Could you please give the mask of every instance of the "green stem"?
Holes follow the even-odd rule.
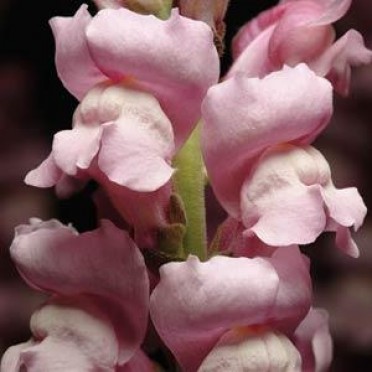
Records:
[[[187,222],[187,227],[183,242],[184,250],[186,255],[191,254],[197,255],[202,260],[206,260],[206,249],[207,245],[206,232],[205,200],[204,193],[205,178],[203,170],[203,164],[200,146],[200,124],[195,129],[186,143],[177,155],[174,161],[174,165],[177,169],[174,182],[176,191],[181,197],[184,204]]]

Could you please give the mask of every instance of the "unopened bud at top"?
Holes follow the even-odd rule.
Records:
[[[173,1],[171,0],[94,0],[94,1],[98,9],[111,8],[117,9],[121,7],[127,8],[137,13],[144,14],[153,14],[161,18],[165,19],[169,16]]]

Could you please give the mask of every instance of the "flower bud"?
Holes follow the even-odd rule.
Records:
[[[223,51],[223,41],[225,33],[225,24],[223,20],[226,13],[229,0],[179,0],[178,5],[181,15],[188,17],[193,19],[202,21],[208,24],[212,29],[214,33],[215,37],[215,42],[218,50],[222,53]]]
[[[121,7],[127,8],[137,13],[144,14],[154,14],[160,18],[165,19],[169,17],[170,11],[172,7],[172,0],[93,0],[98,8],[98,9],[111,8],[117,9]]]

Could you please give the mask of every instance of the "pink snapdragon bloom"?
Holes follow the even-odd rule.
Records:
[[[307,315],[294,332],[292,339],[296,347],[300,352],[302,357],[303,363],[302,367],[304,371],[324,372],[328,370],[332,360],[333,348],[333,344],[329,329],[328,318],[328,314],[324,309],[311,308]]]
[[[213,34],[206,24],[179,16],[176,9],[166,22],[152,16],[143,16],[124,9],[103,9],[93,19],[87,11],[86,6],[82,6],[73,18],[53,18],[51,22],[56,41],[56,62],[58,74],[67,89],[81,101],[74,115],[72,130],[61,131],[55,135],[51,154],[39,167],[28,174],[25,180],[27,184],[42,187],[57,186],[57,193],[63,196],[68,195],[88,179],[93,178],[104,188],[112,202],[127,222],[135,227],[136,231],[148,231],[158,226],[166,224],[166,209],[171,190],[168,182],[174,171],[170,165],[174,152],[182,145],[200,116],[200,106],[207,89],[217,81],[219,70],[217,53],[213,44]]]
[[[108,221],[103,221],[99,229],[79,235],[73,228],[63,225],[55,220],[44,222],[34,219],[30,225],[21,225],[16,230],[16,234],[10,250],[18,270],[27,283],[34,288],[52,295],[47,303],[34,313],[31,322],[32,339],[28,342],[11,348],[5,353],[0,371],[20,371],[24,366],[30,371],[52,370],[88,372],[92,370],[119,371],[122,366],[139,362],[134,360],[143,357],[139,348],[145,335],[148,315],[149,283],[145,264],[142,255],[126,233],[118,229]]]
[[[282,143],[289,143],[300,145],[311,143],[328,123],[332,113],[332,88],[328,81],[315,75],[306,65],[302,64],[292,68],[286,67],[282,70],[271,74],[262,79],[236,76],[212,87],[207,94],[202,107],[204,123],[202,130],[202,150],[209,178],[214,191],[219,201],[232,217],[239,218],[241,214],[240,207],[240,194],[243,183],[251,171],[252,167],[262,153],[270,147]]]
[[[372,52],[365,47],[362,36],[356,30],[351,30],[335,42],[335,32],[331,24],[342,17],[347,12],[352,0],[282,0],[280,4],[264,12],[241,28],[233,41],[233,53],[235,61],[228,74],[229,78],[239,72],[251,77],[257,76],[262,77],[271,72],[282,68],[285,64],[293,66],[301,62],[307,63],[318,75],[327,77],[339,93],[346,95],[349,90],[351,67],[370,63],[372,59]]]
[[[239,359],[242,351],[239,343],[247,341],[246,346],[257,345],[252,350],[253,354],[242,364],[246,369],[255,358],[259,367],[269,364],[275,369],[281,363],[287,366],[299,366],[299,355],[286,337],[294,330],[309,310],[311,299],[311,282],[308,261],[300,252],[297,247],[293,246],[286,249],[277,249],[268,257],[245,258],[236,258],[217,256],[205,262],[200,262],[195,256],[190,256],[186,262],[180,263],[173,262],[162,266],[160,270],[160,281],[150,297],[150,314],[159,335],[171,350],[184,371],[209,370],[205,365],[201,368],[203,361],[209,366],[216,357],[226,356],[219,366],[234,365],[234,360]],[[208,356],[215,348],[220,349],[231,343],[229,353],[217,352],[208,360]],[[267,346],[264,340],[273,338],[272,344],[279,347],[267,347],[268,354],[261,351]],[[239,337],[231,342],[235,332],[243,332],[244,338]]]
[[[219,75],[219,62],[217,52],[213,43],[213,34],[208,26],[203,23],[180,16],[177,9],[173,10],[169,19],[164,21],[150,15],[140,15],[124,8],[116,9],[102,9],[94,18],[88,13],[86,5],[82,5],[74,17],[57,17],[50,20],[56,43],[56,65],[58,74],[64,86],[80,101],[96,84],[109,81],[115,84],[130,80],[131,86],[151,94],[158,100],[162,109],[171,122],[174,128],[176,148],[180,147],[192,130],[200,116],[200,105],[208,88],[217,82]]]
[[[330,168],[325,158],[313,146],[297,147],[288,145],[270,149],[258,160],[251,173],[245,180],[241,190],[241,205],[242,221],[246,229],[244,233],[249,236],[253,234],[265,243],[272,246],[285,246],[293,244],[307,244],[313,242],[324,231],[336,231],[336,243],[339,248],[351,256],[358,257],[359,251],[350,234],[349,227],[353,227],[356,231],[362,224],[367,211],[364,203],[356,188],[336,189],[332,182]]]
[[[366,213],[366,208],[360,196],[355,188],[338,190],[333,186],[328,164],[319,152],[307,146],[328,123],[332,110],[332,90],[330,85],[325,79],[318,77],[302,64],[294,68],[285,68],[281,71],[272,73],[261,80],[237,76],[211,88],[203,105],[203,113],[205,124],[203,130],[203,153],[211,183],[217,197],[231,217],[243,222],[246,236],[256,236],[266,244],[273,246],[286,246],[294,244],[307,244],[315,241],[322,231],[336,231],[336,244],[350,256],[358,256],[358,249],[351,238],[348,228],[353,226],[356,231],[362,223]]]
[[[73,129],[59,132],[55,135],[51,154],[38,168],[28,173],[25,180],[27,184],[40,187],[50,187],[56,185],[57,193],[61,196],[67,196],[71,190],[71,179],[84,180],[94,178],[106,191],[113,203],[126,220],[138,229],[152,227],[166,222],[164,209],[168,201],[170,188],[166,185],[173,173],[173,169],[170,164],[175,151],[172,125],[162,110],[157,100],[149,94],[123,86],[102,83],[91,89],[76,109],[73,120]],[[139,205],[143,205],[147,212],[137,216]]]

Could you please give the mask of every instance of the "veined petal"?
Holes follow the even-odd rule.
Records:
[[[26,281],[33,286],[47,292],[65,296],[91,295],[101,303],[113,324],[118,336],[120,348],[120,357],[119,362],[123,363],[129,360],[142,341],[146,330],[149,284],[146,269],[142,255],[126,233],[118,229],[108,221],[102,221],[102,226],[97,230],[79,235],[68,227],[64,226],[50,228],[50,223],[45,227],[44,222],[36,222],[31,233],[17,233],[11,247],[11,255],[16,264],[19,271]]]
[[[209,90],[202,107],[204,123],[202,130],[202,147],[204,158],[211,183],[217,197],[227,211],[234,217],[239,217],[239,196],[242,185],[258,155],[269,147],[282,143],[306,144],[311,143],[318,134],[327,124],[332,113],[332,87],[326,80],[317,76],[302,63],[295,68],[287,68],[269,75],[262,80],[246,78],[242,76],[237,76],[213,87]]]

